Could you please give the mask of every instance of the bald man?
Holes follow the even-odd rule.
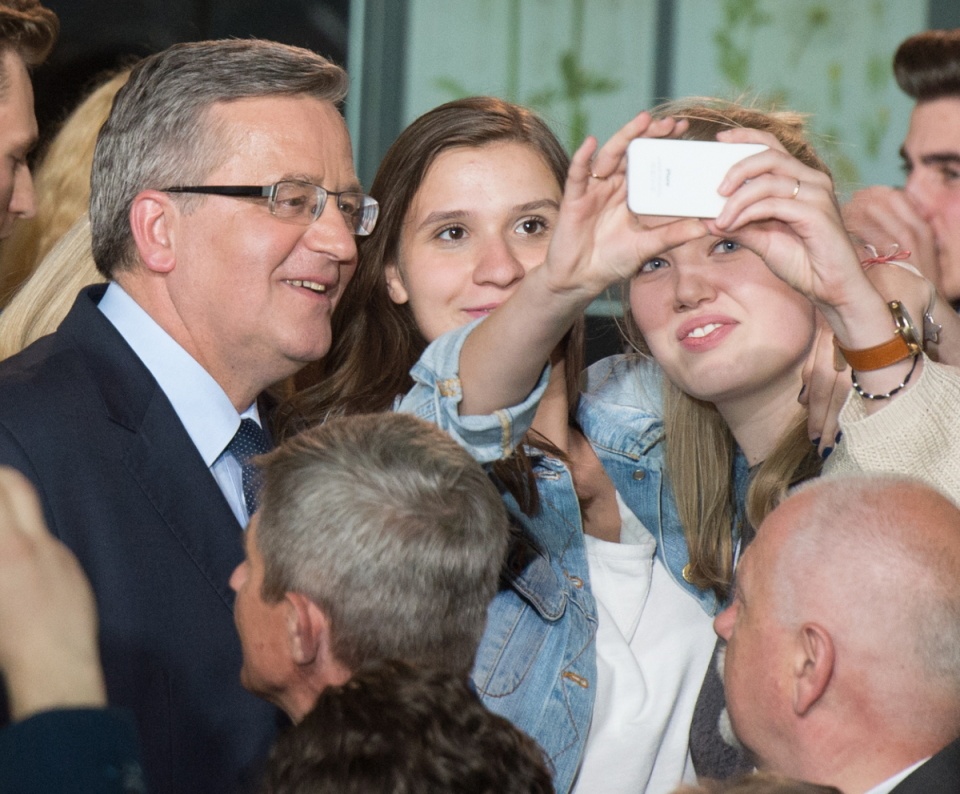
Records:
[[[822,479],[787,500],[764,521],[739,566],[735,599],[715,620],[716,631],[727,643],[724,679],[732,727],[762,769],[840,788],[846,794],[877,794],[960,791],[960,568],[960,510],[940,494],[915,481],[886,476]]]

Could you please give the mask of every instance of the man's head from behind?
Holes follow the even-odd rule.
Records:
[[[364,663],[391,658],[422,664],[467,677],[485,624],[486,609],[495,592],[508,538],[507,518],[499,494],[478,464],[443,431],[411,416],[388,413],[335,419],[293,438],[262,460],[264,484],[261,508],[248,529],[247,560],[236,570],[230,584],[237,592],[236,618],[244,650],[243,683],[279,705],[295,720],[301,719],[325,685],[342,683]]]
[[[460,676],[389,660],[366,666],[344,685],[327,688],[304,720],[281,737],[273,749],[263,791],[267,794],[366,794],[373,792],[436,794],[542,794],[554,792],[543,752],[536,743],[505,719],[488,711]]]
[[[227,40],[178,44],[135,65],[99,135],[92,168],[90,212],[93,256],[102,274],[119,282],[158,323],[214,376],[241,411],[260,390],[328,352],[330,339],[329,316],[356,263],[355,224],[340,193],[359,190],[348,133],[338,107],[348,87],[344,70],[308,50],[261,40]],[[291,198],[270,192],[277,183],[295,183],[302,192]]]
[[[714,621],[717,632],[727,643],[724,677],[729,713],[738,738],[755,754],[761,768],[848,790],[865,790],[948,744],[960,731],[960,545],[960,510],[945,498],[919,482],[886,476],[864,476],[820,480],[787,500],[765,520],[738,567],[735,601]]]
[[[34,0],[3,0],[0,4],[0,238],[8,236],[16,219],[33,215],[35,210],[33,187],[26,158],[37,139],[37,124],[34,113],[34,99],[28,69],[43,62],[55,43],[59,30],[59,23],[55,14]]]

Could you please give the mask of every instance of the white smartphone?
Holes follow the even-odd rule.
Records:
[[[636,214],[645,215],[715,218],[721,213],[727,199],[716,191],[730,167],[741,160],[769,148],[762,144],[651,138],[637,138],[629,144],[627,154],[627,201],[629,209]]]

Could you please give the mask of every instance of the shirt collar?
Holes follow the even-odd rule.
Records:
[[[865,794],[888,794],[898,785],[923,764],[930,760],[930,756],[928,756],[910,766],[878,785],[865,792]]]
[[[99,309],[116,328],[150,372],[166,396],[207,466],[211,466],[222,453],[235,434],[242,418],[251,418],[260,424],[256,402],[239,415],[218,382],[159,325],[143,308],[116,283],[111,282],[99,304]]]

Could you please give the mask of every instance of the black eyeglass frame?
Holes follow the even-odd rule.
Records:
[[[317,196],[317,202],[311,218],[301,225],[308,225],[316,221],[322,213],[329,198],[333,197],[342,215],[353,223],[352,233],[358,236],[366,236],[373,232],[379,213],[379,203],[372,197],[359,191],[353,190],[334,192],[312,183],[295,180],[282,180],[273,184],[264,186],[225,186],[221,185],[175,186],[165,188],[160,192],[217,195],[242,198],[267,198],[270,213],[283,222],[301,223],[298,218],[286,218],[276,213],[276,197],[281,185],[290,184],[315,189]],[[359,196],[359,213],[349,213],[342,211],[341,196]],[[364,227],[361,222],[366,216],[368,225]]]

